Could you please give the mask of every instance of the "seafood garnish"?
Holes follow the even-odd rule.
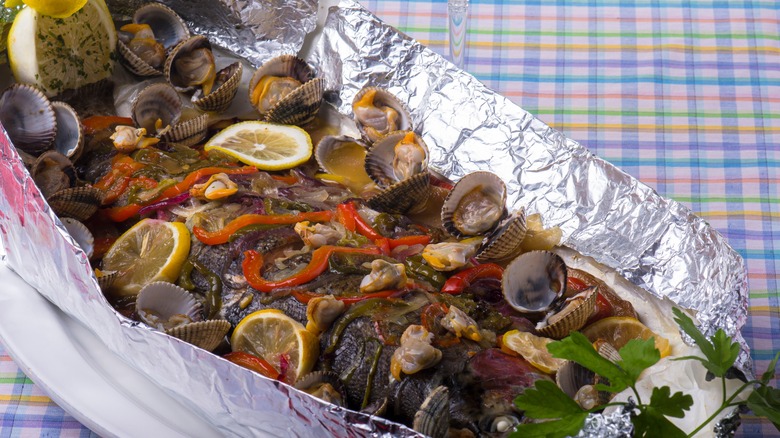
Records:
[[[247,336],[244,352],[263,364],[266,374],[332,404],[402,422],[427,435],[503,436],[526,419],[511,401],[539,381],[555,382],[585,409],[597,409],[610,401],[597,387],[605,380],[564,361],[550,366],[545,345],[574,331],[585,332],[611,317],[641,325],[633,305],[599,278],[569,267],[561,255],[561,229],[545,229],[533,204],[508,211],[506,186],[498,175],[478,170],[453,184],[430,169],[426,133],[413,130],[408,109],[387,90],[367,86],[353,100],[354,123],[345,115],[337,127],[320,117],[324,82],[305,61],[289,54],[267,60],[241,89],[254,119],[301,126],[316,146],[312,160],[290,170],[263,172],[219,151],[203,149],[209,134],[233,124],[235,115],[225,113],[241,83],[242,62],[218,70],[208,37],[190,35],[186,26],[169,8],[146,5],[121,27],[119,49],[123,65],[137,76],[166,75],[133,91],[129,120],[113,114],[96,114],[113,122],[83,130],[80,115],[50,101],[33,87],[15,85],[0,95],[0,120],[27,159],[33,179],[84,251],[102,290],[108,295],[128,278],[139,279],[127,301],[110,300],[117,310],[132,320],[221,355],[241,344],[225,336],[258,311],[291,337]],[[108,246],[142,219],[179,230],[169,239],[187,243],[165,274],[133,275],[133,262],[112,268]],[[612,361],[618,347],[609,348],[617,334],[591,338]],[[657,332],[657,340],[669,335],[664,354],[680,352],[678,333]],[[165,244],[146,234],[141,248]],[[285,342],[283,354],[270,357],[276,342]],[[125,256],[136,262],[143,257],[129,250]],[[264,153],[260,146],[245,155]]]

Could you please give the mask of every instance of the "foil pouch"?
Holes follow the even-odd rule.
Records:
[[[630,281],[658,297],[668,297],[678,305],[695,311],[705,333],[722,328],[742,344],[739,366],[750,375],[749,351],[739,331],[746,321],[747,295],[746,272],[741,258],[718,233],[680,204],[665,198],[546,125],[423,46],[389,26],[351,0],[345,0],[331,9],[324,27],[317,34],[308,59],[329,83],[329,101],[345,114],[352,112],[349,103],[360,88],[368,84],[387,87],[410,106],[415,123],[432,152],[431,166],[455,180],[471,170],[492,170],[508,184],[510,208],[526,207],[528,211],[541,213],[546,225],[561,226],[565,244],[617,270]],[[407,427],[324,403],[288,386],[256,375],[209,353],[120,316],[109,305],[98,288],[87,258],[47,205],[15,151],[5,131],[0,126],[0,232],[8,266],[62,310],[85,324],[112,350],[227,435],[322,436],[417,436]],[[314,28],[316,1],[251,0],[234,2],[166,1],[192,25],[194,33],[207,34],[214,43],[234,51],[256,65],[268,57],[299,50],[306,34]],[[127,13],[135,2],[108,1],[112,10]]]

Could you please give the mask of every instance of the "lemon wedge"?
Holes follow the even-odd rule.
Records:
[[[111,75],[113,67],[112,55],[116,44],[116,31],[110,14],[103,0],[88,0],[79,10],[66,18],[55,18],[44,14],[31,7],[23,8],[15,18],[8,35],[8,56],[11,69],[16,81],[38,86],[49,96],[57,95],[66,90],[73,89],[105,79]],[[50,3],[59,5],[60,1],[50,1]]]
[[[82,8],[88,0],[6,0],[5,5],[7,7],[14,7],[23,3],[39,12],[40,14],[57,18],[67,18]]]
[[[256,121],[247,121],[232,125],[224,129],[209,140],[204,147],[205,151],[218,150],[242,162],[256,167],[262,170],[283,170],[292,168],[307,161],[312,155],[312,143],[308,133],[302,129],[294,126],[280,125]]]
[[[246,352],[262,358],[268,362],[284,376],[284,380],[292,384],[301,376],[311,371],[319,355],[319,344],[316,336],[305,329],[303,325],[277,309],[264,309],[249,314],[238,323],[231,337],[232,350]]]
[[[536,336],[530,333],[511,330],[503,335],[502,340],[502,350],[510,354],[515,353],[520,355],[533,366],[545,373],[552,374],[556,372],[566,361],[552,356],[547,349],[547,344],[554,341],[552,339]]]
[[[638,320],[631,317],[607,317],[596,322],[588,326],[580,331],[592,342],[596,342],[599,338],[609,343],[618,350],[624,346],[630,339],[641,339],[646,340],[650,338],[654,338],[655,346],[659,351],[662,358],[671,354],[672,350],[670,343],[667,339],[656,334]]]
[[[184,223],[156,220],[147,218],[139,222],[120,236],[107,252],[103,259],[103,270],[120,272],[110,289],[113,294],[120,296],[128,296],[137,294],[144,285],[156,281],[163,281],[174,282],[178,277],[182,266],[188,257],[190,246],[190,234]]]

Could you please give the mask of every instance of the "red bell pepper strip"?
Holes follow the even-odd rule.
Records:
[[[342,247],[326,245],[315,250],[312,254],[312,258],[308,265],[304,269],[292,276],[280,281],[269,281],[263,278],[261,271],[264,263],[263,256],[258,252],[254,250],[249,250],[244,252],[245,259],[242,263],[242,269],[244,275],[251,287],[259,291],[268,293],[277,288],[290,287],[298,286],[309,282],[318,276],[327,269],[330,255],[337,252],[346,253],[379,254],[379,249],[375,247],[360,248]]]
[[[223,358],[238,365],[256,372],[272,379],[279,379],[280,373],[267,361],[259,357],[246,352],[236,351],[224,355]]]
[[[351,232],[355,232],[356,228],[356,224],[354,216],[351,211],[347,206],[347,204],[339,204],[336,211],[337,219],[347,230]]]
[[[567,277],[566,291],[571,291],[575,293],[581,292],[589,286],[585,282],[577,278],[571,277]]]
[[[180,182],[170,187],[163,192],[161,199],[168,198],[178,195],[188,190],[201,178],[219,173],[231,174],[247,174],[257,172],[257,168],[250,166],[246,166],[242,167],[229,168],[221,167],[208,167],[199,169],[190,173]]]
[[[108,205],[112,203],[127,190],[134,172],[144,167],[144,164],[135,161],[127,155],[119,154],[112,159],[112,166],[110,170],[94,184],[94,187],[104,192],[103,205]]]
[[[347,297],[336,296],[335,299],[344,302],[347,306],[364,300],[374,298],[389,298],[396,294],[403,292],[398,290],[386,290],[362,295]],[[291,293],[296,300],[306,305],[311,299],[324,296],[324,295],[306,292],[305,291],[293,290]]]
[[[140,210],[146,205],[156,203],[169,198],[175,197],[186,191],[200,179],[217,173],[236,174],[245,174],[257,172],[257,169],[251,166],[233,168],[211,167],[204,168],[194,171],[189,174],[181,181],[165,189],[160,196],[142,204],[130,204],[125,206],[106,209],[106,214],[108,218],[115,222],[123,222],[137,215]]]
[[[271,175],[271,178],[277,181],[283,182],[289,185],[290,185],[294,184],[298,182],[298,178],[296,176],[292,175],[287,176],[279,175]]]
[[[124,125],[133,126],[134,122],[131,118],[115,116],[92,116],[83,120],[82,123],[86,135],[92,135],[100,131],[108,129],[114,125]]]
[[[379,238],[374,241],[375,244],[380,250],[383,255],[389,256],[391,247],[390,248],[390,243],[389,239],[382,237],[383,238]]]
[[[470,284],[478,279],[485,278],[490,278],[501,279],[504,271],[502,267],[496,264],[490,263],[485,263],[460,272],[449,278],[442,287],[441,292],[451,294],[461,294]]]
[[[339,207],[344,206],[342,210],[355,220],[355,229],[361,234],[373,241],[384,237],[378,232],[368,223],[360,215],[353,202],[349,202],[340,205]]]
[[[217,231],[209,232],[200,227],[193,227],[193,234],[203,243],[209,245],[214,245],[227,243],[232,235],[240,229],[250,225],[273,225],[294,224],[301,221],[322,222],[330,221],[333,213],[330,211],[317,211],[313,212],[303,212],[296,214],[266,215],[254,214],[246,214],[238,217],[230,222],[223,228]]]
[[[407,236],[394,239],[389,239],[389,244],[391,249],[395,249],[397,247],[402,245],[411,246],[418,244],[424,245],[428,245],[431,241],[431,237],[427,235],[414,235],[410,236]]]

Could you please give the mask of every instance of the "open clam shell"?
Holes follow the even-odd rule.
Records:
[[[565,263],[557,254],[547,251],[533,251],[523,254],[514,259],[505,269],[502,279],[502,292],[506,301],[516,310],[526,315],[530,318],[539,319],[547,312],[555,306],[562,296],[566,288],[567,271]]]
[[[36,157],[52,147],[57,131],[57,123],[55,113],[49,100],[39,89],[29,85],[15,84],[5,90],[0,96],[0,122],[7,132],[14,145],[19,149]]]
[[[339,175],[339,171],[338,166],[333,166],[334,162],[341,158],[342,155],[352,156],[354,154],[347,152],[346,154],[343,152],[353,148],[358,148],[359,154],[363,156],[363,163],[365,160],[365,154],[368,146],[361,140],[346,136],[324,136],[317,144],[314,149],[314,156],[319,166],[324,172]],[[364,167],[364,164],[359,167]]]
[[[411,115],[408,107],[394,95],[385,89],[377,87],[365,87],[358,92],[353,100],[352,107],[357,126],[368,143],[375,142],[391,132],[400,130],[409,131],[413,130]]]
[[[209,320],[190,323],[167,330],[164,332],[170,335],[208,351],[212,351],[217,348],[231,328],[231,324],[225,320]]]
[[[158,3],[149,3],[136,10],[133,17],[133,23],[149,25],[156,39],[168,52],[179,43],[191,35],[185,22],[173,10],[166,6]],[[146,77],[157,76],[163,74],[163,70],[152,66],[132,51],[120,37],[117,41],[117,51],[121,62],[134,74]]]
[[[293,55],[281,55],[265,62],[252,76],[248,90],[250,100],[261,115],[265,120],[273,123],[292,124],[300,126],[307,124],[312,121],[319,111],[323,99],[324,81],[314,77],[314,71],[305,61]],[[288,93],[275,96],[271,98],[255,95],[255,89],[264,77],[291,78],[301,84]]]
[[[366,173],[381,187],[388,187],[407,179],[410,174],[414,175],[422,173],[427,173],[429,154],[427,146],[421,137],[412,131],[395,131],[388,134],[373,144],[366,156],[365,165]],[[413,135],[415,148],[412,154],[401,148],[405,141]]]
[[[160,82],[148,86],[139,92],[133,103],[131,110],[131,115],[134,123],[137,127],[144,128],[150,136],[156,133],[156,124],[159,119],[162,123],[162,127],[169,126],[176,126],[180,119],[182,112],[182,103],[178,93],[170,84]]]
[[[231,103],[237,93],[241,81],[243,70],[243,66],[240,62],[236,62],[220,70],[217,74],[213,90],[209,94],[204,96],[201,90],[197,90],[192,97],[193,104],[200,110],[205,111],[219,112],[225,110]]]
[[[502,221],[477,252],[476,259],[480,262],[484,262],[492,260],[502,260],[510,257],[518,253],[523,240],[527,232],[525,211],[521,208],[511,216]]]
[[[265,116],[265,120],[272,123],[286,124],[290,125],[303,126],[313,121],[318,113],[323,100],[324,88],[324,81],[320,78],[314,78],[299,87],[290,93],[276,105],[269,110]]]
[[[51,150],[43,153],[36,159],[31,168],[31,175],[36,184],[46,199],[52,195],[60,191],[71,187],[76,182],[76,171],[71,161],[64,155],[56,151]]]
[[[90,186],[85,186],[81,187],[74,187],[58,191],[52,195],[47,199],[48,203],[56,214],[61,217],[70,217],[83,222],[90,218],[97,210],[101,203],[103,196],[102,191]]]
[[[378,194],[368,199],[367,203],[372,208],[379,211],[402,214],[415,211],[415,209],[424,207],[431,190],[429,183],[431,175],[426,172],[419,174],[386,188]]]
[[[140,290],[136,300],[136,311],[140,319],[147,324],[161,330],[166,330],[181,325],[202,320],[202,306],[193,295],[184,289],[171,283],[159,281],[148,284]]]
[[[570,332],[578,330],[583,327],[592,314],[595,309],[597,298],[597,287],[592,287],[582,292],[584,299],[565,304],[557,314],[558,318],[553,322],[536,330],[544,336],[554,339],[561,339],[569,334]]]
[[[171,50],[166,60],[164,67],[164,75],[169,83],[179,92],[186,93],[195,91],[199,87],[191,84],[192,68],[202,66],[201,62],[208,64],[214,64],[213,54],[210,54],[212,47],[207,37],[200,35],[195,35],[181,42]],[[201,53],[207,56],[204,58],[200,58],[197,63],[193,53]],[[180,63],[179,61],[192,56],[194,57],[188,61]],[[198,51],[201,49],[205,49],[205,51]]]
[[[54,110],[57,123],[56,135],[54,141],[54,149],[70,159],[72,161],[76,161],[80,155],[84,144],[84,130],[77,112],[73,107],[63,102],[56,101],[51,103]]]
[[[94,250],[94,237],[87,227],[82,223],[74,219],[68,217],[60,219],[66,229],[76,242],[77,242],[88,258],[92,257]]]
[[[478,171],[466,175],[457,182],[443,204],[441,216],[442,224],[449,233],[457,237],[475,236],[487,233],[494,229],[506,213],[506,203],[507,191],[503,180],[493,173],[484,171]]]

